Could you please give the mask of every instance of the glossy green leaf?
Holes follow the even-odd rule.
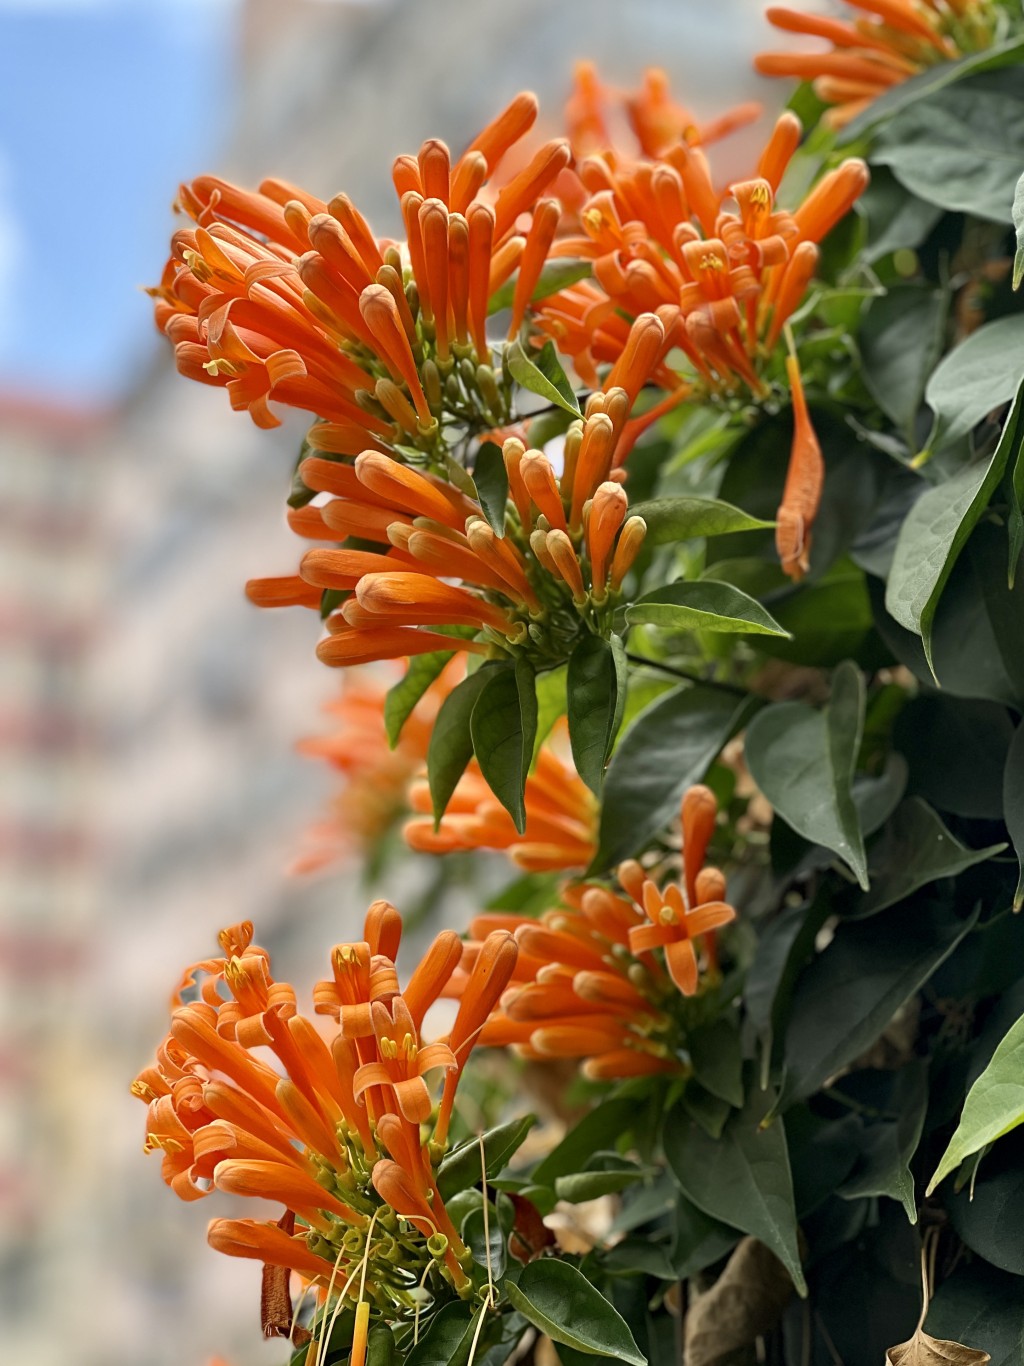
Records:
[[[483,1202],[466,1217],[461,1227],[461,1236],[469,1248],[475,1262],[481,1267],[489,1271],[492,1278],[497,1279],[504,1275],[506,1269],[508,1236],[500,1221],[498,1211],[489,1199],[488,1204],[488,1216],[485,1224]]]
[[[592,262],[569,258],[556,258],[546,263],[531,294],[531,302],[535,302],[550,296],[589,276],[592,271]],[[517,272],[491,295],[488,305],[488,315],[512,307],[518,276]]]
[[[403,678],[389,689],[384,702],[384,721],[389,744],[392,749],[396,747],[405,723],[426,691],[453,657],[454,652],[441,651],[433,653],[411,657]]]
[[[968,1092],[958,1126],[949,1143],[928,1186],[928,1194],[964,1160],[1024,1121],[1024,1016],[1011,1027],[997,1048],[990,1062]]]
[[[509,372],[517,384],[544,399],[546,403],[554,404],[577,417],[581,415],[578,403],[571,385],[563,370],[551,341],[546,341],[541,349],[529,355],[517,338],[507,348],[505,356]]]
[[[428,780],[435,822],[439,823],[454,790],[473,755],[473,744],[471,734],[471,717],[479,696],[497,673],[508,673],[508,669],[498,665],[485,664],[457,685],[441,705],[429,741],[427,760]]]
[[[405,1366],[467,1366],[476,1325],[477,1314],[486,1313],[485,1305],[475,1312],[467,1302],[455,1300],[442,1306],[432,1318],[426,1331],[405,1357]]]
[[[901,1006],[915,995],[972,929],[978,913],[962,920],[945,910],[913,903],[870,921],[838,925],[832,940],[797,980],[784,1045],[785,1099],[806,1097],[872,1045]]]
[[[953,477],[926,492],[915,504],[904,522],[897,543],[885,598],[886,609],[897,622],[922,638],[926,659],[932,668],[932,628],[937,605],[958,557],[1003,476],[1008,462],[1024,435],[1022,415],[1024,387],[1022,383],[996,449],[989,460],[976,462],[958,471]],[[1020,331],[1020,342],[1024,345],[1024,330]]]
[[[665,585],[645,595],[627,608],[626,619],[629,625],[650,625],[661,629],[687,631],[697,630],[743,634],[782,636],[789,635],[757,601],[730,584],[709,579],[682,581]]]
[[[615,1153],[597,1155],[602,1165],[595,1164],[593,1169],[556,1178],[554,1189],[558,1198],[573,1203],[577,1203],[598,1198],[607,1194],[618,1193],[637,1183],[649,1178],[654,1174],[652,1169],[641,1167],[636,1163]]]
[[[511,816],[520,834],[525,830],[525,785],[532,759],[538,715],[534,673],[528,662],[520,657],[513,668],[495,669],[477,699],[472,711],[470,725],[473,750],[482,773],[492,791]]]
[[[942,1339],[957,1341],[977,1350],[987,1351],[993,1357],[990,1366],[1019,1366],[1024,1359],[1024,1279],[1003,1272],[978,1260],[968,1263],[961,1262],[950,1277],[941,1282],[930,1305],[925,1324],[926,1332]]]
[[[689,1118],[698,1124],[704,1132],[714,1139],[720,1138],[732,1109],[730,1103],[705,1088],[692,1077],[686,1084],[679,1103]]]
[[[922,402],[927,381],[941,352],[948,297],[944,291],[917,284],[894,284],[883,294],[872,299],[863,315],[858,336],[864,382],[880,407],[912,439],[913,425]]]
[[[676,542],[698,537],[706,537],[769,528],[775,523],[752,516],[728,503],[713,499],[684,496],[658,498],[638,503],[630,508],[630,514],[642,517],[647,526],[646,544],[651,546]]]
[[[749,699],[706,685],[688,685],[669,692],[644,709],[624,733],[615,750],[605,776],[599,832],[599,847],[591,870],[596,873],[640,852],[659,829],[676,816],[676,809],[685,789],[701,779],[726,742],[743,724],[752,708]]]
[[[625,652],[620,639],[614,635],[607,641],[598,636],[585,635],[570,656],[567,677],[567,697],[569,738],[577,772],[591,790],[599,794],[603,782],[605,767],[617,734],[626,700],[627,670]]]
[[[1012,218],[1016,235],[1016,245],[1012,281],[1012,287],[1014,291],[1018,290],[1024,275],[1024,172],[1016,184],[1012,209]]]
[[[838,133],[837,142],[841,145],[860,138],[870,129],[902,110],[974,75],[1016,64],[1024,57],[1024,40],[1012,39],[999,45],[976,52],[953,62],[944,62],[928,67],[920,74],[893,86],[871,102],[866,110]]]
[[[961,86],[916,102],[880,125],[871,154],[872,162],[886,165],[906,188],[922,199],[947,209],[1005,224],[1024,152],[1024,101],[1012,93],[992,89]]]
[[[505,535],[505,519],[508,497],[508,475],[501,448],[495,441],[485,441],[479,448],[474,462],[473,478],[478,498],[486,520],[499,538]]]
[[[858,199],[857,210],[867,215],[869,239],[859,255],[868,265],[900,249],[915,249],[923,242],[942,216],[943,210],[909,193],[885,167],[880,166],[872,169],[871,183]]]
[[[893,742],[909,764],[911,791],[942,812],[973,818],[999,820],[1003,814],[1003,792],[1006,755],[1015,730],[1006,707],[987,701],[951,698],[940,693],[922,693],[904,704],[893,727]]]
[[[975,850],[968,848],[955,839],[932,808],[915,796],[902,803],[869,852],[870,889],[856,902],[853,911],[843,918],[855,920],[867,918],[907,898],[915,891],[940,878],[953,876],[1000,853],[1006,846],[1002,843]]]
[[[984,324],[944,356],[929,378],[925,391],[925,399],[934,414],[934,425],[927,444],[926,453],[952,444],[968,434],[981,420],[1014,397],[1022,381],[1021,355],[1024,350],[1024,314],[1016,313]]]
[[[615,1357],[634,1366],[647,1366],[647,1359],[637,1346],[624,1319],[575,1267],[549,1257],[526,1265],[517,1283],[506,1282],[504,1289],[510,1304],[553,1342],[559,1342],[591,1356]]]
[[[1019,725],[1015,732],[1007,753],[1003,787],[1004,818],[1018,859],[1020,872],[1013,903],[1014,911],[1019,912],[1024,902],[1024,725]]]
[[[803,837],[835,852],[850,866],[862,887],[868,888],[864,843],[851,790],[864,719],[864,685],[859,669],[847,661],[834,672],[831,702],[820,712],[802,703],[783,703],[765,709],[749,724],[744,753],[753,778],[779,816]]]
[[[830,898],[821,891],[810,905],[783,908],[760,935],[757,952],[746,978],[744,996],[748,1015],[755,1028],[767,1042],[765,1058],[769,1060],[774,1037],[784,1024],[789,1012],[793,987],[799,973],[812,955],[816,936],[831,910]]]
[[[457,1192],[478,1185],[482,1179],[480,1145],[479,1138],[475,1136],[450,1151],[442,1160],[437,1173],[437,1186],[442,1198],[446,1200]],[[483,1136],[484,1161],[488,1178],[494,1177],[507,1165],[537,1121],[536,1115],[529,1114],[488,1130]]]
[[[846,1199],[869,1197],[885,1197],[899,1201],[903,1205],[910,1223],[917,1223],[917,1209],[913,1176],[909,1169],[909,1163],[917,1149],[923,1129],[927,1107],[927,1065],[921,1060],[914,1060],[894,1072],[890,1104],[899,1117],[869,1124],[864,1131],[857,1165],[838,1192]]]
[[[787,1268],[801,1296],[807,1293],[799,1256],[793,1186],[782,1120],[760,1127],[770,1105],[770,1096],[754,1089],[742,1110],[732,1114],[719,1140],[713,1139],[677,1105],[666,1118],[664,1145],[667,1161],[686,1198],[712,1218],[748,1233],[767,1245]]]
[[[1008,457],[1010,507],[1007,518],[1009,547],[1007,580],[1009,589],[1013,590],[1017,571],[1024,547],[1024,405],[1015,408],[1017,415],[1016,438],[1016,449],[1011,451]]]

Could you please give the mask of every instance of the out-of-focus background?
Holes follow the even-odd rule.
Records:
[[[786,94],[750,74],[751,53],[773,43],[756,0],[363,0],[0,0],[0,1160],[0,1355],[37,1366],[193,1366],[219,1353],[234,1365],[287,1360],[286,1344],[259,1340],[257,1265],[215,1255],[204,1242],[207,1203],[182,1205],[160,1183],[158,1155],[142,1156],[144,1110],[126,1088],[165,1030],[167,995],[183,963],[213,950],[216,928],[249,917],[274,953],[277,974],[302,986],[325,972],[327,946],[355,934],[369,896],[414,897],[431,872],[415,859],[382,871],[369,889],[352,870],[299,881],[284,872],[333,785],[330,773],[293,753],[295,739],[323,727],[318,708],[336,692],[336,678],[314,660],[315,622],[306,612],[259,613],[245,602],[241,584],[252,574],[290,571],[298,556],[281,514],[302,415],[269,434],[229,409],[224,392],[180,380],[139,286],[157,281],[164,261],[177,182],[209,169],[250,185],[273,173],[326,197],[345,188],[382,233],[398,232],[390,160],[436,134],[458,149],[520,88],[536,89],[554,134],[575,59],[594,58],[612,83],[634,85],[646,64],[667,68],[677,95],[704,117],[753,95],[773,110]],[[715,150],[719,170],[747,173],[769,119]]]

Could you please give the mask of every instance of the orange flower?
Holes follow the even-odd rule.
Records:
[[[726,881],[717,869],[703,866],[718,807],[710,790],[699,785],[688,790],[682,802],[683,882],[662,888],[635,861],[621,864],[617,875],[626,898],[598,885],[578,884],[562,888],[562,904],[536,918],[492,913],[479,916],[470,924],[471,945],[500,929],[512,932],[520,950],[513,981],[501,999],[501,1012],[491,1015],[480,1034],[480,1043],[511,1046],[528,1058],[572,1057],[584,1059],[582,1070],[593,1081],[686,1070],[685,1031],[678,1015],[678,994],[691,995],[698,990],[698,965],[693,940],[733,920],[736,911],[723,901]],[[453,979],[449,990],[464,990],[466,962]],[[713,946],[709,941],[708,967],[715,966]]]
[[[754,102],[742,104],[705,123],[699,123],[687,108],[673,100],[666,72],[658,68],[648,68],[643,72],[640,88],[633,92],[616,90],[602,83],[594,65],[589,62],[578,62],[574,71],[573,88],[565,107],[565,124],[577,159],[614,148],[618,156],[640,155],[656,158],[681,140],[693,145],[707,145],[756,120],[761,112],[761,106]],[[616,126],[624,115],[635,141],[636,152],[623,150]]]
[[[345,673],[340,695],[324,708],[335,723],[329,732],[299,740],[298,752],[326,762],[343,776],[343,783],[331,799],[326,815],[305,835],[305,850],[296,860],[291,871],[306,873],[320,870],[357,851],[368,851],[378,843],[409,808],[409,786],[425,762],[434,720],[440,705],[460,676],[461,664],[453,659],[422,695],[406,719],[394,749],[389,746],[383,717],[387,688],[384,678]],[[402,675],[397,671],[389,680],[396,683]]]
[[[687,359],[684,373],[666,372],[663,350],[649,373],[669,395],[624,431],[614,460],[618,465],[645,425],[674,403],[695,395],[721,396],[744,391],[761,400],[771,392],[768,379],[782,330],[802,300],[819,260],[818,243],[848,211],[868,182],[867,167],[853,158],[826,174],[793,212],[781,209],[774,203],[779,183],[802,134],[799,121],[788,111],[780,117],[759,161],[755,178],[730,184],[724,193],[715,190],[703,151],[680,141],[656,161],[620,162],[606,155],[587,157],[578,168],[589,195],[580,216],[584,235],[562,240],[554,250],[593,260],[593,280],[576,284],[538,304],[539,324],[587,381],[596,383],[599,363],[614,362],[605,385],[622,383],[621,370],[641,339],[636,326],[642,316],[661,318],[673,347]],[[802,506],[804,532],[808,534],[817,501],[807,497]],[[804,470],[807,442],[802,437],[792,463]],[[786,557],[787,572],[799,573],[799,557]],[[789,518],[792,504],[786,503],[782,515]],[[809,425],[804,406],[801,427]],[[627,318],[637,319],[626,334]]]
[[[646,528],[640,518],[627,518],[628,502],[614,467],[631,403],[671,347],[679,310],[669,308],[636,319],[605,390],[590,395],[583,419],[572,424],[566,436],[564,466],[558,475],[543,451],[528,451],[518,437],[509,436],[501,447],[510,491],[500,535],[479,501],[429,472],[405,465],[378,451],[363,451],[352,464],[311,456],[299,466],[299,477],[323,500],[291,512],[291,527],[309,540],[330,542],[351,535],[380,545],[380,551],[319,546],[303,556],[296,579],[253,580],[246,589],[260,605],[318,603],[317,590],[347,595],[327,618],[327,634],[317,649],[322,662],[338,666],[445,650],[492,654],[525,651],[541,669],[563,662],[583,631],[607,635],[620,588],[640,549]],[[441,627],[471,628],[453,639],[435,629]],[[312,590],[306,599],[297,583]]]
[[[215,1190],[279,1202],[286,1211],[280,1222],[215,1219],[208,1238],[217,1249],[295,1271],[332,1293],[367,1303],[387,1321],[398,1322],[413,1311],[409,1290],[419,1286],[442,1300],[468,1285],[468,1254],[444,1207],[436,1185],[436,1166],[444,1152],[457,1082],[486,1017],[514,971],[518,951],[508,932],[497,932],[479,949],[488,980],[465,994],[449,1042],[424,1043],[420,1034],[424,1013],[445,989],[460,960],[462,946],[453,931],[440,934],[401,994],[395,964],[402,920],[390,904],[378,901],[367,912],[364,942],[337,946],[331,955],[332,977],[314,988],[315,1013],[334,1017],[339,1027],[328,1038],[296,1007],[292,987],[272,980],[267,952],[251,944],[251,925],[221,933],[226,955],[188,968],[183,984],[206,975],[197,999],[174,1010],[169,1036],[131,1088],[149,1107],[146,1147],[163,1151],[163,1178],[183,1200],[201,1199]],[[433,1133],[428,1123],[435,1102],[428,1081],[438,1071],[447,1076]],[[258,1060],[252,1049],[269,1047],[276,1067]]]
[[[432,808],[428,786],[423,778],[412,785],[408,795],[413,809],[425,818],[408,821],[403,832],[407,843],[415,850],[437,854],[483,848],[504,850],[515,865],[527,871],[571,870],[589,865],[595,851],[597,808],[595,799],[570,766],[562,760],[548,743],[540,748],[534,768],[527,777],[525,792],[526,824],[522,836],[516,831],[513,821],[489,789],[474,759],[460,780],[436,831],[430,815]]]
[[[699,785],[689,788],[682,801],[683,860],[684,878],[682,883],[671,883],[661,890],[634,860],[623,863],[618,870],[619,881],[638,906],[643,908],[652,923],[630,930],[629,941],[633,952],[645,952],[657,947],[663,948],[669,973],[678,990],[685,995],[694,995],[698,985],[698,966],[693,940],[735,919],[735,909],[723,901],[726,881],[718,869],[703,866],[707,846],[713,832],[717,815],[717,802],[711,790]]]
[[[519,94],[454,163],[444,142],[429,138],[416,156],[400,156],[392,167],[408,242],[408,269],[397,244],[377,238],[346,194],[327,202],[278,180],[265,180],[255,193],[208,175],[181,187],[178,203],[197,225],[174,234],[170,261],[154,294],[157,324],[174,343],[178,368],[190,378],[226,387],[233,407],[248,410],[259,426],[279,425],[269,400],[311,411],[331,426],[320,449],[347,456],[400,443],[433,454],[453,436],[438,427],[442,411],[474,435],[507,421],[509,392],[497,379],[486,329],[489,299],[518,270],[514,325],[516,329],[545,262],[558,207],[542,197],[571,159],[565,139],[550,141],[487,202],[487,182],[537,118],[536,98]]]
[[[993,0],[845,0],[856,15],[847,20],[810,14],[784,6],[770,6],[765,15],[779,30],[823,39],[830,46],[823,51],[775,52],[757,54],[754,65],[761,74],[810,80],[819,99],[833,106],[823,118],[831,128],[842,127],[869,106],[882,92],[931,66],[993,45],[999,30],[999,7]]]

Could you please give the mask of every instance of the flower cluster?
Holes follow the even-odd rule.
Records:
[[[510,934],[500,931],[486,938],[460,982],[461,1000],[452,1029],[445,1042],[423,1043],[423,1017],[459,966],[464,947],[454,931],[441,932],[401,990],[395,966],[402,926],[397,910],[379,901],[367,913],[363,942],[339,945],[331,952],[331,977],[313,987],[314,1011],[338,1022],[329,1038],[297,1006],[294,988],[272,978],[268,953],[253,944],[249,922],[221,932],[222,955],[191,966],[178,987],[169,1035],[131,1089],[148,1104],[147,1148],[163,1152],[163,1179],[184,1200],[200,1199],[215,1190],[272,1201],[284,1207],[280,1220],[214,1219],[208,1230],[210,1244],[222,1252],[294,1271],[343,1300],[363,1303],[388,1322],[412,1315],[425,1302],[467,1292],[470,1257],[438,1193],[436,1171],[446,1149],[457,1084],[482,1027],[513,973],[519,949]],[[204,975],[197,998],[181,1005],[183,991],[192,992],[197,974]],[[274,1066],[257,1056],[268,1048]]]
[[[514,934],[520,953],[512,984],[502,998],[500,1012],[493,1015],[481,1032],[481,1043],[513,1045],[527,1058],[585,1058],[582,1070],[592,1081],[682,1070],[685,1041],[674,1008],[680,994],[691,997],[699,988],[699,968],[695,942],[736,918],[734,909],[725,900],[725,880],[720,871],[703,863],[716,820],[717,803],[709,788],[697,785],[687,790],[682,802],[683,879],[660,888],[635,860],[621,864],[617,876],[625,897],[599,885],[579,884],[563,887],[561,904],[538,918],[492,913],[477,916],[470,926],[471,937],[483,943],[499,928]],[[710,948],[707,965],[715,964]]]
[[[765,13],[770,23],[781,31],[823,39],[830,46],[824,51],[767,52],[756,55],[754,65],[761,74],[810,80],[818,97],[832,107],[822,121],[836,129],[850,122],[885,91],[934,64],[951,60],[993,45],[1005,14],[995,0],[844,0],[856,15],[848,20],[817,14],[810,14],[784,6],[770,6]]]
[[[353,535],[381,547],[377,550],[318,547],[305,553],[297,575],[250,581],[246,592],[260,605],[320,605],[324,590],[346,597],[327,617],[327,636],[317,648],[320,660],[337,667],[456,648],[488,656],[522,649],[542,668],[562,663],[582,631],[607,634],[611,611],[647,531],[642,519],[628,516],[628,496],[612,475],[615,449],[631,399],[668,344],[663,324],[654,316],[638,319],[612,386],[589,399],[584,418],[574,423],[566,436],[564,467],[559,475],[545,454],[510,436],[500,450],[510,493],[503,523],[495,529],[480,501],[432,473],[401,464],[382,452],[364,451],[351,463],[309,457],[298,468],[301,479],[326,499],[291,512],[292,529],[309,539],[336,542]],[[453,640],[441,628],[470,627],[472,634]]]

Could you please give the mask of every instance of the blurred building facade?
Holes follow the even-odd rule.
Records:
[[[216,390],[184,382],[174,373],[168,348],[132,400],[116,415],[8,413],[3,423],[0,606],[7,644],[0,683],[5,811],[0,829],[3,1123],[0,1129],[0,1295],[12,1356],[42,1366],[189,1366],[220,1352],[236,1365],[286,1359],[285,1345],[258,1341],[258,1268],[214,1254],[203,1242],[205,1208],[180,1204],[160,1187],[158,1156],[140,1156],[144,1111],[126,1088],[165,1028],[167,994],[181,964],[210,951],[218,926],[254,919],[282,977],[308,983],[321,973],[328,945],[356,933],[368,894],[353,876],[289,882],[282,870],[330,787],[330,776],[293,753],[296,737],[317,729],[334,680],[312,657],[319,626],[309,613],[257,613],[241,596],[246,577],[291,570],[298,552],[281,510],[304,421],[293,413],[277,432],[260,432]],[[553,133],[574,59],[589,56],[617,83],[633,84],[646,64],[662,64],[699,115],[754,93],[748,59],[762,38],[758,0],[722,0],[713,8],[678,0],[573,0],[556,6],[535,0],[383,0],[377,4],[250,0],[239,12],[243,75],[232,151],[223,167],[180,167],[182,178],[211,168],[243,183],[278,174],[327,197],[344,186],[381,233],[398,232],[390,160],[432,133],[459,147],[521,87],[538,90]],[[387,874],[371,891],[400,902],[424,874],[415,865]],[[726,154],[748,166],[742,138]]]

